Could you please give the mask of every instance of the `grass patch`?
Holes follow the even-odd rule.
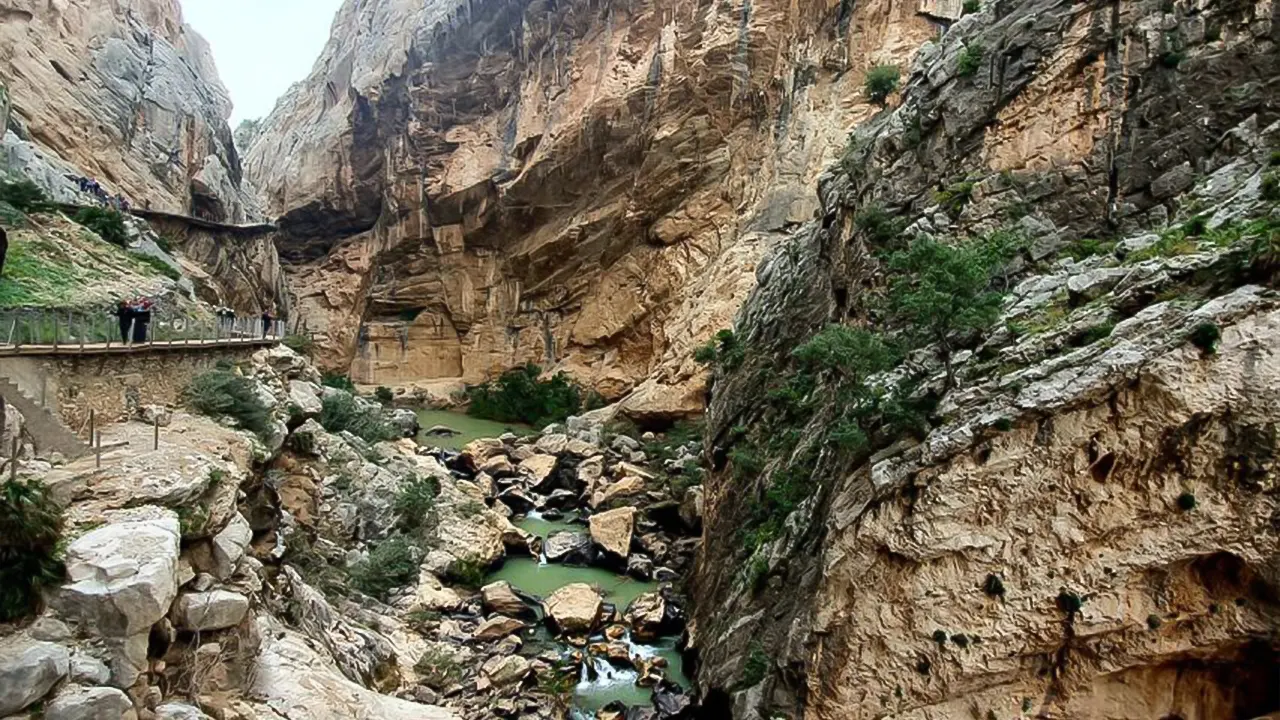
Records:
[[[0,485],[0,622],[7,622],[32,614],[39,604],[42,588],[60,583],[63,578],[63,568],[58,555],[58,546],[63,530],[63,510],[47,487],[37,479],[25,482],[5,481]]]
[[[743,668],[743,674],[739,688],[746,688],[753,687],[764,680],[769,667],[768,654],[765,650],[762,642],[757,640],[751,646]]]
[[[400,528],[408,532],[413,532],[434,527],[435,517],[435,502],[440,492],[440,486],[437,478],[417,476],[412,478],[400,488],[392,508],[398,517],[397,523]]]
[[[284,345],[300,355],[307,356],[311,356],[314,350],[314,342],[309,335],[297,334],[287,335],[282,341]]]
[[[233,417],[241,427],[260,435],[269,429],[270,411],[256,393],[254,382],[230,370],[216,369],[196,376],[184,391],[185,400],[190,407],[200,413],[214,418]]]
[[[463,679],[463,669],[454,656],[446,650],[436,646],[428,649],[413,666],[422,683],[435,690],[442,691],[459,682]]]
[[[1116,242],[1088,238],[1077,241],[1063,249],[1063,253],[1078,262],[1089,257],[1112,254],[1116,246]]]
[[[130,255],[141,264],[140,265],[156,273],[175,281],[181,280],[182,276],[181,272],[167,263],[159,257],[138,253],[134,253]]]

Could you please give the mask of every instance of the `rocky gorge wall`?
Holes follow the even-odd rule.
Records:
[[[1277,389],[1275,283],[1268,254],[1277,242],[1277,38],[1276,10],[1268,3],[1047,2],[993,3],[964,18],[915,57],[901,103],[857,128],[846,160],[821,180],[821,215],[766,259],[735,327],[746,360],[717,370],[708,420],[705,533],[693,591],[703,702],[735,718],[966,717],[1251,718],[1280,709],[1274,690],[1277,554],[1273,399]],[[996,229],[1020,238],[1024,249],[1006,271],[1000,321],[961,347],[952,388],[933,350],[921,350],[896,372],[920,383],[905,402],[931,407],[924,429],[904,434],[874,427],[869,450],[850,455],[829,440],[841,408],[836,377],[817,377],[798,423],[778,409],[796,369],[790,352],[829,322],[904,333],[884,325],[885,252],[921,232],[954,243],[973,242]],[[754,514],[789,482],[810,490],[773,537],[754,550],[744,540]],[[749,440],[785,437],[791,450],[748,463]],[[1186,341],[1201,324],[1221,330],[1215,353]]]
[[[8,169],[36,181],[61,201],[84,202],[66,175],[96,177],[110,193],[122,193],[137,207],[236,223],[259,215],[256,194],[244,183],[240,160],[227,124],[232,102],[218,77],[207,42],[183,22],[178,0],[118,0],[110,3],[82,0],[59,2],[16,0],[0,7],[0,85],[6,86],[11,107],[3,157]]]
[[[321,334],[321,361],[373,384],[458,377],[473,383],[528,361],[565,369],[612,400],[629,395],[625,406],[635,417],[671,418],[701,409],[704,374],[689,358],[692,348],[729,322],[754,282],[753,270],[762,252],[816,210],[811,182],[842,146],[849,128],[873,112],[861,90],[864,69],[877,62],[904,59],[938,30],[911,2],[574,2],[552,5],[508,0],[474,3],[351,2],[339,11],[330,42],[307,80],[289,92],[262,126],[246,156],[246,171],[282,224],[281,250],[300,311]]]

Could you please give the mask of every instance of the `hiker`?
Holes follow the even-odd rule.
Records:
[[[131,324],[133,320],[133,313],[129,304],[124,300],[120,300],[114,312],[118,318],[119,329],[122,343],[128,344],[130,335]]]
[[[7,234],[4,228],[0,227],[0,276],[2,276],[8,247],[8,241]]]
[[[134,325],[133,341],[136,343],[144,343],[148,342],[148,335],[149,327],[152,317],[152,301],[148,298],[140,298],[135,307],[137,321]]]
[[[264,310],[261,317],[262,321],[262,336],[265,340],[269,335],[269,333],[273,319],[273,318],[270,308]]]

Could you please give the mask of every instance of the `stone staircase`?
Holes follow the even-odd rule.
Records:
[[[0,377],[0,396],[22,414],[28,434],[33,438],[38,449],[44,454],[58,452],[68,459],[81,457],[91,452],[91,447],[81,440],[52,413],[24,393],[17,384],[6,377]],[[0,448],[0,454],[8,455],[10,448]]]

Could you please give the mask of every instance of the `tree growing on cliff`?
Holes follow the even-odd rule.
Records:
[[[1003,295],[992,288],[994,275],[1008,260],[1015,248],[1009,237],[998,234],[982,241],[950,246],[923,235],[914,240],[907,249],[893,254],[887,263],[893,277],[890,283],[887,308],[891,321],[908,337],[921,344],[935,344],[946,369],[946,386],[954,387],[953,353],[960,338],[989,329],[999,317]]]
[[[900,79],[900,69],[895,65],[876,65],[867,71],[865,79],[865,92],[870,100],[878,104],[884,105],[887,99],[898,87]]]
[[[121,247],[127,247],[129,240],[128,232],[122,214],[114,210],[103,208],[81,208],[73,218],[76,223],[92,231],[111,244]]]
[[[0,483],[0,622],[8,622],[30,613],[38,602],[41,587],[62,581],[63,567],[57,558],[56,548],[63,526],[63,511],[44,484],[36,480],[21,482],[14,480]]]

